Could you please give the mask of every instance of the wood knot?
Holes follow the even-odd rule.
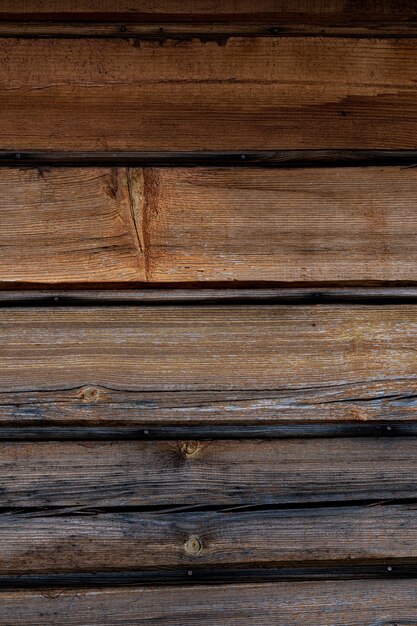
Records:
[[[202,544],[198,537],[193,536],[188,539],[184,545],[185,551],[189,554],[195,556],[199,554],[202,550]]]
[[[195,455],[199,448],[199,443],[196,441],[187,441],[189,442],[184,442],[181,446],[181,451],[185,456],[190,457],[194,455]]]
[[[79,398],[84,401],[87,402],[94,402],[98,399],[99,395],[99,391],[96,388],[89,386],[82,388],[79,393]]]

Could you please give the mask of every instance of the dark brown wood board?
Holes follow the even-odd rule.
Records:
[[[1,28],[7,33],[42,33],[54,31],[63,33],[82,32],[100,33],[106,35],[135,32],[149,32],[159,36],[169,33],[211,33],[234,32],[280,34],[303,33],[307,34],[340,32],[353,34],[384,35],[415,33],[416,8],[413,2],[401,0],[366,0],[351,2],[340,0],[300,0],[296,1],[248,0],[237,2],[230,0],[162,0],[150,2],[139,0],[124,2],[117,0],[51,0],[40,2],[33,0],[4,0],[0,7]],[[58,22],[60,30],[55,29]]]
[[[0,286],[23,284],[68,285],[127,284],[226,283],[256,281],[303,285],[357,283],[403,283],[416,281],[416,220],[413,207],[417,190],[417,169],[401,167],[355,167],[278,169],[216,167],[182,168],[41,167],[43,168],[0,168]]]
[[[32,308],[3,308],[0,313],[0,424],[4,426],[37,425],[76,426],[107,425],[152,427],[158,425],[256,424],[350,422],[378,421],[388,423],[416,420],[416,370],[417,308],[412,304],[366,305],[196,305],[190,306],[136,306]]]
[[[409,626],[415,625],[417,584],[414,580],[371,581],[365,580],[335,582],[308,582],[253,585],[187,586],[98,589],[49,590],[16,592],[2,592],[0,596],[0,625],[27,626],[28,622],[35,626],[57,625],[88,626],[99,624],[105,626],[138,626],[144,624],[163,624],[167,626],[188,626],[222,624],[226,626],[298,626],[302,624],[308,626]]]
[[[415,505],[397,505],[393,506],[343,507],[246,512],[148,513],[66,514],[59,513],[9,514],[0,516],[0,576],[6,575],[101,571],[152,570],[162,571],[166,568],[233,568],[299,566],[337,565],[417,563],[417,511]]]
[[[47,150],[86,151],[167,150],[178,151],[330,148],[415,149],[414,135],[417,127],[416,86],[417,53],[414,38],[391,39],[230,37],[224,45],[197,39],[161,42],[127,38],[120,39],[33,39],[5,38],[0,40],[0,55],[4,60],[0,67],[0,150]]]

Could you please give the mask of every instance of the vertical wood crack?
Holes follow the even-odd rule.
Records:
[[[139,250],[141,254],[141,260],[143,264],[140,269],[144,271],[144,281],[148,283],[148,273],[147,240],[145,196],[144,191],[144,177],[142,168],[126,168],[126,179],[131,219]]]

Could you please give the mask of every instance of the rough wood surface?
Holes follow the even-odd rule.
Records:
[[[12,283],[17,281],[53,283],[92,283],[112,281],[140,281],[144,279],[144,263],[136,228],[137,216],[132,207],[130,171],[125,169],[80,168],[76,170],[57,168],[50,170],[39,168],[1,168],[0,173],[0,280]]]
[[[413,209],[417,188],[417,169],[396,167],[283,169],[235,168],[4,168],[0,170],[0,283],[86,284],[127,282],[176,283],[255,281],[304,284],[358,282],[408,282],[416,279],[416,222]]]
[[[415,233],[417,226],[413,209],[417,188],[417,169],[371,167],[367,168],[262,169],[240,168],[143,169],[143,201],[138,208],[142,222],[147,279],[156,282],[251,280],[322,283],[328,281],[414,281],[416,276],[416,257]]]
[[[416,350],[417,346],[417,307],[411,304],[378,306],[357,305],[276,306],[261,305],[108,307],[5,308],[0,311],[0,425],[141,425],[145,428],[158,424],[244,424],[348,421],[415,421],[417,408]]]
[[[417,606],[416,602],[417,584],[415,580],[372,581],[366,580],[331,582],[310,582],[243,585],[149,587],[90,590],[83,589],[16,592],[12,591],[0,592],[0,624],[7,626],[47,625],[92,626],[99,624],[105,626],[140,626],[144,624],[171,626],[221,625],[232,626],[299,626],[412,626],[416,624]]]
[[[415,563],[417,559],[417,511],[415,505],[304,509],[232,513],[211,512],[166,514],[118,513],[81,515],[7,514],[0,515],[0,575],[128,570],[209,567],[269,567],[303,565],[326,565],[392,563]]]
[[[0,149],[29,150],[266,150],[301,148],[415,148],[414,136],[417,127],[416,90],[417,50],[414,39],[384,39],[231,37],[223,44],[198,40],[141,41],[134,37],[123,39],[3,39],[0,43],[0,56],[5,60],[0,67]]]
[[[210,506],[282,504],[286,503],[417,498],[416,438],[370,438],[202,441],[118,441],[109,443],[77,442],[0,443],[0,507],[80,506],[93,508],[97,506],[160,506],[183,505]]]

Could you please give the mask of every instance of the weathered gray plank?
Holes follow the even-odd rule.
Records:
[[[366,306],[362,305],[280,306],[173,306],[64,308],[48,309],[4,308],[0,312],[0,425],[102,425],[147,427],[158,424],[206,425],[213,424],[260,424],[347,421],[415,421],[417,402],[417,308],[413,305]]]
[[[83,506],[216,505],[279,504],[283,503],[408,498],[417,498],[417,469],[415,461],[417,440],[413,438],[345,438],[339,439],[248,440],[212,441],[123,441],[107,443],[89,442],[0,443],[0,507]]]
[[[281,583],[257,585],[236,585],[118,588],[98,590],[83,589],[15,592],[9,591],[0,593],[0,624],[7,626],[47,625],[88,626],[99,624],[105,626],[129,626],[146,624],[170,626],[211,626],[220,624],[228,626],[301,626],[413,626],[417,623],[416,580],[368,581],[357,581]]]
[[[75,515],[41,515],[3,514],[0,518],[0,575],[129,570],[207,567],[269,567],[303,565],[324,565],[392,563],[415,563],[417,559],[417,511],[414,505],[395,506],[344,507],[266,511],[239,513],[216,512],[161,514],[134,513]]]

